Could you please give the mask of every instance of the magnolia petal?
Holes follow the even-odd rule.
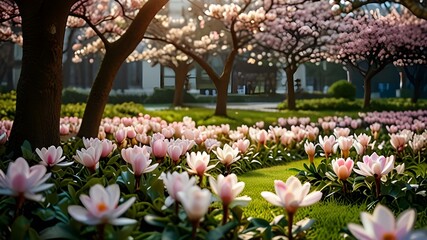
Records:
[[[118,218],[110,220],[110,224],[118,226],[128,225],[137,223],[138,222],[134,219],[126,218]]]
[[[131,198],[122,204],[117,207],[112,214],[112,217],[115,218],[119,217],[121,215],[128,210],[135,201],[136,199],[137,198],[133,197]]]
[[[80,222],[84,223],[88,225],[96,225],[100,223],[100,219],[99,219],[92,217],[91,216],[89,212],[84,208],[80,206],[76,205],[73,205],[68,207],[68,213],[76,220]]]
[[[25,198],[33,201],[39,202],[43,202],[44,200],[44,199],[43,195],[39,194],[34,194],[27,192],[25,192],[24,195]]]
[[[152,171],[156,169],[159,164],[157,163],[155,164],[154,164],[148,167],[144,170],[144,173],[147,173]]]
[[[34,193],[43,191],[50,188],[54,186],[54,184],[50,184],[50,183],[48,184],[41,184],[37,186],[32,189],[31,188],[31,192],[35,192]]]
[[[119,201],[120,195],[120,189],[118,185],[117,184],[114,184],[110,185],[105,188],[107,192],[109,197],[108,198],[109,202],[108,204],[111,209],[114,209],[117,205]]]
[[[313,204],[317,202],[321,199],[322,195],[322,192],[318,191],[316,191],[307,195],[299,205],[302,207],[304,206],[308,206]]]
[[[219,191],[217,182],[213,177],[209,177],[209,184],[214,194],[218,195],[218,189]],[[218,179],[220,175],[221,176],[220,174],[218,177]]]
[[[397,220],[396,229],[396,237],[400,239],[401,238],[402,238],[412,229],[415,222],[416,217],[416,213],[415,210],[411,209],[409,209],[400,214],[400,215]]]
[[[348,226],[348,228],[352,234],[353,234],[356,239],[361,240],[375,240],[374,238],[370,236],[362,226],[353,223],[349,223]]]
[[[246,207],[252,199],[250,197],[246,196],[243,196],[235,198],[233,202],[230,204],[230,208],[232,208],[236,206]]]
[[[373,213],[374,222],[378,224],[383,228],[385,232],[391,232],[395,230],[395,218],[392,212],[387,208],[382,205],[378,205],[375,209]]]
[[[266,200],[272,204],[276,206],[284,207],[284,205],[279,197],[275,194],[271,192],[264,191],[262,192],[261,193],[262,197]]]

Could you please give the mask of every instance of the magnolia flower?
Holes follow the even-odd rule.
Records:
[[[354,165],[354,161],[348,157],[345,161],[344,158],[338,158],[340,159],[333,160],[332,159],[331,164],[335,173],[339,179],[344,180],[345,180],[350,176]]]
[[[203,176],[205,172],[215,167],[215,165],[208,166],[210,159],[210,155],[209,155],[205,152],[201,153],[201,152],[194,153],[196,152],[186,153],[187,157],[187,163],[190,168],[186,170],[190,173],[195,174],[199,176]]]
[[[374,176],[378,178],[380,178],[385,175],[389,173],[393,169],[394,165],[394,156],[387,158],[383,156],[379,156],[374,152],[371,156],[365,155],[363,158],[363,162],[357,162],[357,167],[358,165],[359,169],[354,169],[355,172],[360,175],[365,176]]]
[[[398,174],[403,174],[405,170],[405,163],[403,163],[399,165],[394,168]]]
[[[320,135],[319,138],[319,144],[323,150],[326,158],[328,158],[334,151],[334,147],[336,143],[336,140],[334,136],[332,135],[330,136],[324,136],[323,139]]]
[[[59,163],[65,159],[65,156],[62,156],[63,152],[63,150],[59,145],[56,149],[55,146],[50,146],[48,149],[44,148],[40,149],[36,148],[35,151],[42,161],[39,163],[42,164],[42,165],[52,167],[56,165],[61,166],[68,166],[73,164],[73,162]]]
[[[102,150],[101,153],[101,157],[107,157],[113,151],[117,148],[117,144],[113,144],[113,142],[107,139],[99,140],[101,139],[95,138],[87,138],[83,137],[83,141],[85,148],[88,148],[92,146],[96,147],[97,145],[101,145]]]
[[[136,220],[127,218],[119,218],[134,202],[136,198],[132,197],[118,207],[118,203],[120,198],[120,190],[117,184],[110,185],[105,188],[101,184],[96,184],[89,189],[89,196],[84,194],[80,195],[80,199],[84,207],[77,205],[68,206],[68,213],[77,221],[90,225],[104,224],[109,223],[113,225],[124,225],[133,224],[137,222]]]
[[[80,150],[82,151],[77,150],[77,155],[73,156],[74,159],[78,162],[90,169],[93,170],[97,169],[99,165],[99,161],[101,156],[102,150],[102,148],[100,144],[95,145],[97,146],[92,146],[87,149],[84,148]]]
[[[343,136],[339,137],[337,141],[338,143],[338,145],[341,151],[341,157],[346,158],[349,156],[351,147],[353,146],[353,141],[354,143],[353,137],[341,137]]]
[[[240,156],[238,156],[239,152],[239,150],[230,146],[227,144],[226,143],[222,149],[219,147],[214,150],[213,151],[220,161],[220,162],[226,166],[230,166],[233,163],[240,159]]]
[[[190,178],[187,172],[177,173],[179,172],[173,172],[172,174],[170,173],[162,173],[160,177],[163,181],[169,195],[165,200],[165,206],[168,207],[173,203],[178,200],[178,192],[183,191],[195,185],[196,181],[197,180],[193,177]]]
[[[152,151],[154,156],[158,159],[162,159],[166,156],[167,152],[168,141],[165,139],[156,139],[151,142]]]
[[[391,135],[390,136],[390,142],[394,149],[396,149],[397,152],[402,152],[406,146],[407,142],[406,141],[406,136],[403,135],[393,134]]]
[[[212,177],[209,178],[209,182],[213,192],[215,194],[220,198],[224,206],[231,206],[229,207],[238,206],[246,206],[252,198],[245,196],[237,197],[243,190],[245,186],[245,182],[238,182],[236,174],[231,174],[224,177],[221,173],[216,180]]]
[[[206,189],[202,189],[196,185],[194,185],[183,190],[177,193],[179,201],[181,202],[190,221],[193,222],[197,222],[201,220],[208,211],[211,201],[211,192]]]
[[[149,149],[145,146],[141,148],[141,147],[134,146],[133,148],[122,149],[121,153],[124,160],[129,163],[131,164],[133,172],[135,176],[140,176],[144,173],[147,173],[153,171],[159,164],[157,163],[150,166],[150,165],[152,161],[150,158]]]
[[[42,195],[37,193],[45,190],[53,186],[53,184],[44,183],[50,178],[51,173],[46,174],[46,167],[42,165],[37,165],[30,167],[27,162],[24,158],[20,157],[15,162],[11,162],[8,167],[7,174],[5,174],[0,168],[0,195],[7,195],[17,197],[24,197],[30,200],[37,201],[43,201],[44,199]]]
[[[274,182],[276,195],[275,193],[264,191],[260,193],[267,201],[276,206],[284,207],[288,213],[295,213],[299,207],[309,206],[317,202],[321,199],[322,195],[320,191],[309,193],[310,187],[311,186],[309,182],[307,182],[302,185],[299,179],[294,176],[292,176],[287,179],[286,183],[280,180],[275,180]]]
[[[304,148],[310,162],[311,164],[314,160],[315,152],[316,145],[315,145],[311,142],[307,142],[304,144]]]
[[[388,208],[381,205],[377,205],[372,215],[366,212],[361,212],[361,219],[363,226],[352,223],[348,223],[348,228],[353,235],[358,239],[372,240],[383,239],[409,239],[408,237],[413,226],[416,218],[416,214],[413,209],[409,209],[400,214],[396,221],[392,212]]]
[[[233,148],[237,148],[238,149],[240,153],[244,154],[248,150],[250,143],[251,142],[247,139],[239,139],[234,143],[233,144]]]

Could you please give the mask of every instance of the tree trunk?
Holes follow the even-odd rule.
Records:
[[[17,89],[16,112],[13,126],[11,132],[9,147],[9,151],[13,151],[13,155],[16,157],[21,155],[20,147],[25,140],[29,141],[33,148],[47,147],[51,145],[59,145],[60,141],[59,134],[59,128],[61,101],[62,81],[62,54],[65,28],[69,11],[71,7],[69,1],[45,0],[43,1],[23,1],[18,4],[22,19],[23,48],[22,67]]]
[[[215,83],[217,91],[216,103],[216,107],[214,115],[217,116],[227,116],[227,106],[228,90],[229,78],[223,77],[222,76],[216,85]]]
[[[371,81],[375,74],[371,72],[369,72],[365,75],[364,80],[364,101],[363,108],[365,109],[369,108],[371,100]]]
[[[173,106],[177,107],[178,106],[183,106],[184,98],[184,89],[185,83],[187,79],[187,75],[189,70],[189,64],[185,63],[186,62],[179,61],[178,66],[174,68],[173,69],[175,73],[175,89],[173,102]]]
[[[291,110],[295,110],[296,108],[295,92],[294,87],[294,73],[296,72],[296,68],[292,66],[289,66],[284,68],[286,74],[287,80],[287,87],[288,85],[287,91],[287,95],[288,109]]]
[[[105,107],[105,106],[108,101],[109,94],[112,88],[115,77],[122,62],[117,61],[115,57],[117,55],[112,51],[107,51],[105,55],[89,95],[86,107],[84,112],[83,119],[81,126],[79,130],[78,136],[83,137],[97,137],[98,135],[99,127]]]
[[[227,105],[228,91],[228,87],[230,80],[235,58],[238,52],[237,49],[233,49],[228,56],[225,62],[224,66],[223,71],[219,78],[213,79],[212,79],[215,85],[217,90],[216,107],[214,115],[217,116],[227,116]]]
[[[144,4],[125,33],[114,43],[107,43],[106,52],[97,76],[92,87],[85,110],[81,126],[78,135],[80,137],[97,137],[98,135],[99,127],[108,97],[112,87],[114,79],[121,65],[127,57],[136,47],[140,43],[149,24],[158,11],[169,1],[165,0],[151,0]]]

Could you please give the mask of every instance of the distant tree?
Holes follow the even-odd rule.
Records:
[[[339,28],[340,32],[338,36],[336,44],[330,48],[331,52],[329,59],[343,64],[356,70],[363,76],[364,82],[364,108],[369,107],[371,98],[371,82],[373,77],[378,73],[383,70],[385,66],[399,60],[407,62],[407,61],[420,62],[427,57],[418,51],[426,47],[427,41],[426,21],[415,17],[407,12],[400,13],[394,10],[384,16],[380,15],[378,11],[365,12],[361,15],[357,14],[350,14],[346,16]]]
[[[273,20],[265,23],[266,30],[256,34],[257,43],[267,49],[273,50],[274,54],[269,58],[274,58],[278,65],[282,66],[286,74],[287,82],[287,99],[288,109],[296,109],[294,83],[294,75],[300,64],[308,62],[317,62],[321,61],[324,55],[325,43],[331,44],[332,39],[331,37],[334,33],[339,23],[337,15],[331,10],[332,6],[329,2],[325,1],[316,2],[299,0],[301,1],[292,1],[273,5],[271,13],[277,17]]]
[[[377,4],[384,4],[389,3],[387,4],[393,3],[402,5],[408,9],[416,16],[420,18],[427,19],[427,1],[425,0],[343,0],[335,0],[337,9],[341,7],[344,11],[349,12],[355,9],[357,9],[367,5],[370,4],[376,3]]]
[[[265,21],[271,20],[274,16],[268,13],[271,8],[271,4],[266,1],[244,0],[240,1],[227,1],[227,3],[215,4],[210,4],[200,1],[193,2],[193,9],[202,9],[201,21],[200,25],[202,29],[208,24],[212,32],[199,38],[188,41],[182,41],[178,35],[173,35],[159,36],[155,34],[149,37],[150,39],[160,41],[174,45],[178,50],[192,58],[207,74],[213,82],[217,91],[215,115],[220,116],[227,116],[227,105],[228,87],[235,59],[241,50],[253,40],[253,35],[263,29],[263,25]],[[220,72],[218,73],[205,56],[206,52],[214,48],[218,48],[218,55],[224,57],[224,63]],[[216,44],[221,41],[221,45]]]
[[[16,155],[20,155],[20,147],[26,139],[35,147],[43,147],[60,144],[59,127],[62,86],[62,61],[65,30],[69,15],[82,17],[95,33],[103,33],[95,26],[122,15],[126,3],[137,11],[140,6],[140,10],[134,17],[135,24],[124,33],[122,38],[113,43],[109,43],[106,37],[102,38],[105,45],[109,48],[108,55],[103,62],[98,78],[103,80],[95,81],[94,90],[89,99],[88,108],[97,110],[90,113],[85,113],[86,119],[82,129],[86,136],[97,136],[98,126],[104,109],[102,104],[108,96],[100,85],[106,85],[108,90],[109,78],[116,73],[123,59],[122,55],[132,52],[133,39],[142,35],[147,26],[158,10],[166,4],[167,0],[151,0],[142,5],[139,1],[81,0],[60,1],[54,0],[36,0],[32,1],[10,0],[2,0],[0,4],[0,19],[2,36],[6,36],[11,34],[3,34],[8,27],[13,32],[22,31],[22,39],[23,51],[21,71],[17,89],[16,113],[8,147]],[[111,13],[109,6],[116,6],[117,11]]]

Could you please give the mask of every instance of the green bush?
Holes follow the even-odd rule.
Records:
[[[296,108],[299,110],[306,110],[321,111],[326,110],[347,111],[357,111],[362,109],[362,100],[350,101],[348,99],[340,98],[321,98],[319,99],[304,99],[296,101]],[[282,110],[287,109],[287,101],[278,104],[278,109]]]
[[[109,95],[108,103],[115,104],[119,104],[127,102],[143,103],[146,98],[147,98],[146,94],[138,92],[127,93],[119,90],[113,90]],[[67,88],[63,90],[62,97],[62,104],[77,103],[86,103],[89,95],[89,90],[80,89],[74,88]]]
[[[169,104],[173,103],[173,101],[175,90],[172,88],[165,88],[161,89],[159,88],[155,88],[153,94],[149,96],[145,99],[144,103],[156,104],[165,103],[169,103]],[[190,102],[192,103],[196,101],[194,97],[190,94],[185,91],[183,92],[184,98],[184,102]]]
[[[340,80],[332,84],[328,90],[328,94],[333,97],[336,98],[342,98],[352,100],[354,100],[356,95],[356,90],[355,86],[350,83],[346,80]]]

